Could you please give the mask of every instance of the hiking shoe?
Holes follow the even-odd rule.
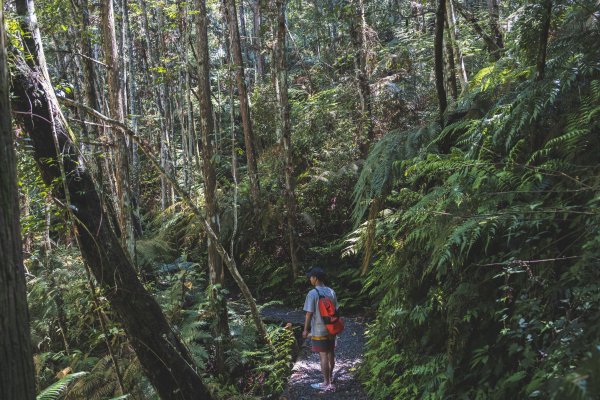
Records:
[[[311,384],[311,386],[313,389],[324,391],[329,389],[328,388],[332,385],[323,385],[323,383],[315,383]]]

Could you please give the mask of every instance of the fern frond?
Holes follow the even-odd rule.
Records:
[[[78,373],[69,374],[64,377],[55,383],[51,385],[45,389],[37,395],[36,400],[57,400],[66,390],[70,383],[74,382],[79,378],[88,374],[87,372],[76,372]]]

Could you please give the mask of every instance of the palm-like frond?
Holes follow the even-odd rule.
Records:
[[[87,372],[76,372],[78,373],[69,374],[64,377],[55,383],[51,385],[39,393],[36,397],[37,400],[56,400],[60,398],[65,392],[70,384],[75,381],[79,378],[88,374]]]

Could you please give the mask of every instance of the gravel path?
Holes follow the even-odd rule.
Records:
[[[348,399],[357,400],[366,400],[367,397],[355,375],[358,365],[362,360],[364,341],[364,325],[359,319],[351,318],[345,318],[345,330],[338,338],[336,345],[336,365],[334,371],[334,378],[336,391],[332,393],[326,393],[320,392],[310,387],[310,383],[322,382],[318,354],[310,351],[309,340],[303,341],[286,388],[280,399],[287,400],[329,399],[336,400]],[[267,321],[276,322],[291,322],[296,328],[303,325],[305,312],[298,310],[292,310],[281,307],[268,307],[261,312]]]

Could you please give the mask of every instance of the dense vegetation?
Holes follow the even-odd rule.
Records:
[[[59,0],[36,1],[41,39],[26,18],[29,1],[3,2],[11,85],[14,140],[36,391],[42,398],[195,398],[193,389],[173,397],[152,372],[153,360],[139,344],[154,337],[136,321],[135,299],[151,297],[167,348],[162,358],[201,383],[212,398],[277,398],[289,374],[295,338],[292,330],[258,321],[253,299],[300,307],[307,287],[302,271],[315,264],[326,267],[345,314],[360,314],[369,320],[366,355],[359,376],[372,399],[592,399],[600,397],[600,157],[600,4],[596,0],[486,1],[409,2],[352,0],[278,1],[115,1]]]

